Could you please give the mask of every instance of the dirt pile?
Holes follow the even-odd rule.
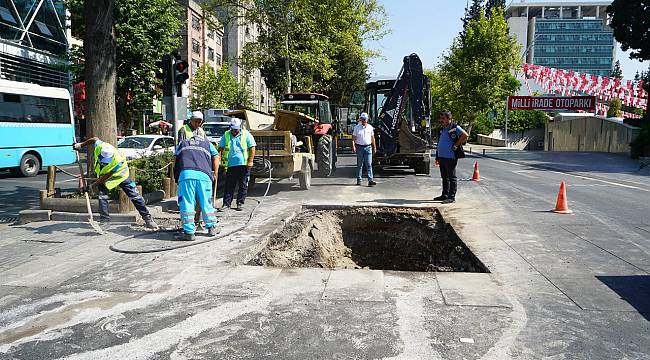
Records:
[[[354,268],[413,271],[454,271],[487,272],[485,267],[464,244],[449,225],[445,224],[439,212],[433,209],[389,208],[351,208],[344,210],[305,210],[279,232],[273,235],[266,247],[249,264],[254,265],[261,265],[287,268],[291,267]]]

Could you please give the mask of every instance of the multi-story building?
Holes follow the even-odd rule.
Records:
[[[63,0],[0,0],[0,78],[9,80],[33,83],[41,85],[68,88],[70,84],[70,77],[64,66],[65,60],[71,37],[67,24],[67,18]]]
[[[182,58],[187,60],[190,66],[189,70],[190,78],[183,87],[183,96],[191,96],[192,83],[193,77],[201,65],[208,64],[214,67],[216,72],[221,66],[223,61],[223,27],[218,25],[218,21],[215,17],[205,13],[201,8],[200,4],[193,0],[178,0],[183,9],[184,27],[181,29],[180,36],[182,40],[179,52]]]
[[[229,65],[231,71],[240,83],[244,83],[251,92],[254,108],[256,110],[264,112],[268,112],[273,110],[275,106],[275,100],[272,94],[267,88],[263,78],[259,69],[244,69],[239,60],[241,58],[245,45],[256,40],[258,33],[257,25],[240,21],[234,21],[230,24],[225,26],[223,51]]]
[[[515,36],[522,48],[522,59],[529,63],[568,70],[598,75],[609,76],[615,61],[617,45],[613,36],[613,30],[609,27],[606,9],[612,1],[544,1],[522,0],[512,3],[507,7],[506,12],[511,35]]]

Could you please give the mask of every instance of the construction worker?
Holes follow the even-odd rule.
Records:
[[[206,137],[193,134],[190,138],[180,141],[176,150],[174,173],[175,178],[178,184],[178,199],[183,231],[182,235],[184,240],[194,240],[196,228],[195,219],[195,208],[198,203],[202,213],[202,217],[209,236],[214,236],[218,233],[215,212],[212,202],[212,185],[219,168],[218,152]]]
[[[206,139],[206,135],[202,127],[204,119],[202,111],[193,111],[191,116],[187,123],[179,129],[178,134],[178,140],[179,144],[182,140],[190,139],[193,135],[198,135]]]
[[[94,151],[93,155],[94,167],[94,171],[98,179],[90,186],[98,190],[98,194],[101,222],[110,222],[110,217],[108,209],[109,190],[119,186],[127,195],[143,219],[147,228],[157,230],[158,226],[154,221],[146,206],[143,198],[138,192],[135,182],[130,179],[128,165],[125,158],[115,147],[94,137],[80,143],[76,143],[73,145],[76,150],[80,150],[83,147],[94,144]]]
[[[359,123],[354,127],[352,137],[352,151],[356,153],[357,163],[356,169],[357,177],[356,185],[362,185],[363,169],[365,167],[367,171],[368,182],[368,186],[372,187],[376,185],[373,175],[372,162],[372,157],[373,153],[376,153],[376,144],[374,134],[374,128],[368,122],[368,113],[362,112],[359,117]]]
[[[246,130],[241,128],[241,120],[237,118],[231,119],[230,129],[221,138],[218,148],[221,164],[226,170],[226,181],[221,211],[230,208],[233,198],[235,186],[239,183],[237,198],[237,205],[235,210],[242,211],[248,188],[248,183],[255,153],[256,144],[252,135]]]

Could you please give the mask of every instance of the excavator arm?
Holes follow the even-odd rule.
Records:
[[[387,96],[379,112],[378,121],[378,142],[382,155],[389,156],[397,152],[421,152],[426,150],[430,136],[430,86],[429,79],[424,75],[421,61],[416,53],[404,57],[403,64],[397,79]]]

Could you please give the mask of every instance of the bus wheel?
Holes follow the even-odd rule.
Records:
[[[32,154],[24,154],[20,162],[19,171],[21,175],[25,177],[29,177],[36,176],[39,172],[41,168],[41,164],[39,158]]]

